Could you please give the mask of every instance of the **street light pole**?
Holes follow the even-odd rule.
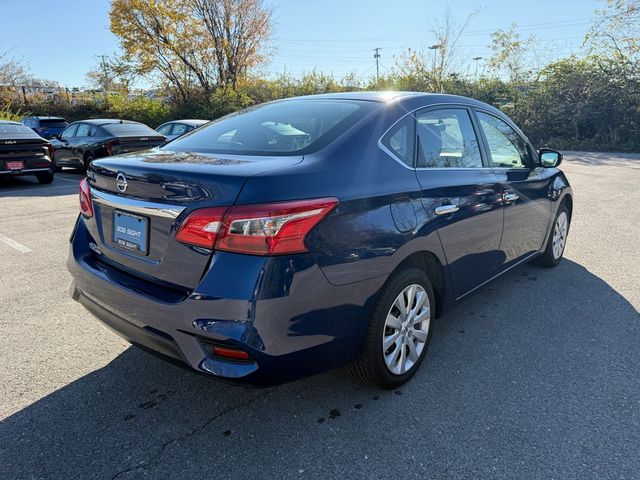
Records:
[[[440,44],[435,44],[437,45],[432,45],[428,47],[428,49],[433,50],[434,54],[433,67],[434,72],[436,70],[437,62],[437,53],[441,46]]]
[[[480,56],[475,56],[477,57],[473,57],[473,59],[475,62],[475,80],[478,81],[478,62],[483,58]]]

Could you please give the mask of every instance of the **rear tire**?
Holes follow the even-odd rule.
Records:
[[[48,172],[44,173],[35,174],[37,179],[40,184],[49,184],[53,182],[54,178],[54,173],[52,172]]]
[[[432,322],[435,312],[435,303],[432,285],[424,272],[416,268],[411,268],[399,272],[389,279],[383,288],[370,320],[361,356],[357,361],[348,367],[351,374],[361,381],[372,383],[384,389],[394,389],[406,383],[417,371],[426,355],[431,338]]]
[[[549,237],[544,251],[542,255],[532,261],[537,265],[548,268],[557,266],[562,260],[569,230],[571,219],[569,211],[565,202],[563,202],[558,209],[553,225],[551,233]]]

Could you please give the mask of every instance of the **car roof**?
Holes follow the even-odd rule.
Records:
[[[19,125],[23,125],[19,122],[12,121],[6,120],[0,120],[0,124],[4,124]]]
[[[167,122],[166,123],[166,124],[173,123],[180,123],[190,125],[201,125],[205,123],[209,123],[210,121],[211,120],[195,119],[183,119],[179,120],[175,120]]]
[[[57,120],[66,121],[65,118],[56,116],[31,116],[25,118],[30,118],[42,120]]]
[[[457,95],[427,92],[403,91],[356,91],[352,92],[345,92],[321,94],[293,97],[285,100],[314,100],[318,99],[329,100],[344,100],[367,101],[382,103],[401,103],[405,102],[418,103],[422,100],[423,106],[442,103],[449,104],[460,104],[476,106],[493,109],[493,107],[474,99]]]
[[[139,124],[139,122],[129,121],[130,120],[112,119],[89,119],[85,120],[81,120],[73,123],[86,123],[99,126],[103,125],[120,123],[125,124]]]

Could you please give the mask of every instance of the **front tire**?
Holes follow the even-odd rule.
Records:
[[[383,288],[370,320],[361,356],[349,369],[356,378],[362,381],[373,383],[384,389],[396,388],[407,382],[417,371],[425,356],[431,339],[432,323],[435,311],[435,305],[432,285],[424,272],[416,268],[410,268],[395,274]]]
[[[570,225],[571,217],[569,211],[565,202],[563,202],[557,211],[553,226],[553,229],[549,238],[543,254],[535,259],[534,263],[540,266],[547,267],[554,267],[559,264],[563,257],[565,247]]]

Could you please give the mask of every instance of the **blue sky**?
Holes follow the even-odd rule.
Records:
[[[459,50],[463,68],[469,68],[473,56],[487,57],[491,31],[508,28],[515,21],[523,35],[535,35],[540,41],[540,56],[556,57],[570,54],[579,48],[593,11],[603,4],[598,0],[543,0],[529,1],[507,0],[355,0],[271,0],[276,20],[273,45],[275,50],[265,72],[272,75],[285,69],[294,76],[314,68],[341,76],[353,71],[365,78],[375,73],[372,48],[382,47],[381,70],[390,69],[396,56],[406,48],[417,48],[434,43],[429,24],[440,17],[448,3],[456,19],[462,20],[470,13],[480,8],[460,41]],[[57,81],[66,86],[82,86],[85,82],[85,73],[97,63],[97,55],[118,52],[118,41],[109,31],[108,18],[109,0],[0,0],[0,51],[8,51],[11,55],[27,62],[36,76]]]

